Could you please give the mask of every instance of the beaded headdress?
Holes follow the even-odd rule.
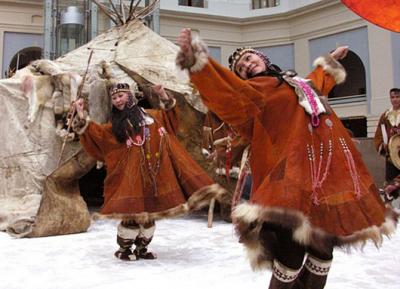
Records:
[[[265,64],[267,69],[269,69],[271,65],[270,59],[265,55],[261,52],[250,47],[240,47],[235,50],[229,57],[228,62],[229,60],[229,68],[236,73],[236,72],[235,68],[237,63],[240,59],[245,53],[251,53],[255,54],[261,58]]]
[[[129,97],[127,105],[129,108],[137,104],[138,102],[138,101],[133,95],[130,89],[130,87],[128,83],[116,83],[109,87],[109,92],[110,98],[113,94],[121,92],[127,92],[129,95]]]
[[[109,95],[111,96],[116,93],[121,92],[130,92],[130,88],[128,83],[116,83],[109,87]]]

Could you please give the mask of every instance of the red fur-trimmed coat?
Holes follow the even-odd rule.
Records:
[[[310,116],[299,103],[299,99],[294,89],[285,82],[280,85],[275,77],[260,76],[247,80],[243,80],[207,56],[200,43],[193,42],[192,46],[195,51],[196,63],[190,69],[191,80],[198,89],[206,106],[223,120],[236,128],[240,134],[250,140],[252,151],[250,162],[253,175],[252,193],[250,202],[237,206],[233,214],[242,242],[246,245],[253,268],[267,267],[271,265],[271,258],[259,242],[259,232],[263,222],[276,223],[293,230],[293,239],[302,244],[322,249],[328,240],[337,245],[347,245],[371,239],[378,244],[382,241],[381,235],[393,232],[397,221],[397,215],[382,203],[374,183],[348,133],[335,113],[320,114],[320,125],[310,130]],[[334,85],[344,80],[345,72],[342,66],[331,57],[319,57],[315,62],[316,69],[307,76],[313,87],[323,95],[327,95]],[[332,141],[332,157],[326,178],[317,190],[312,189],[312,164],[315,171],[321,166],[318,180],[322,180],[328,163],[329,141]],[[323,143],[323,155],[322,162],[319,166],[321,145]],[[315,160],[313,165],[309,153],[314,150]],[[182,63],[183,56],[178,54],[177,63]]]
[[[141,147],[134,145],[128,149],[127,144],[118,142],[112,132],[111,124],[100,125],[90,121],[81,135],[81,144],[88,153],[97,160],[105,162],[107,174],[104,184],[104,204],[101,210],[102,214],[120,217],[128,217],[141,222],[174,216],[202,206],[208,204],[209,199],[219,190],[218,185],[212,185],[213,181],[206,173],[191,157],[178,141],[175,135],[178,122],[177,107],[168,111],[160,110],[149,110],[145,111],[154,119],[154,123],[147,126],[150,132],[150,153],[145,149],[146,143],[142,146],[146,153],[141,152]],[[160,167],[156,177],[156,190],[155,190],[149,173],[146,156],[147,154],[152,167],[156,171],[156,153],[160,154]],[[161,136],[159,130],[162,126],[166,133],[160,147]]]

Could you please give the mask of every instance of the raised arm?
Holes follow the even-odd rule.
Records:
[[[211,59],[208,55],[207,48],[199,39],[192,40],[190,29],[183,29],[178,38],[178,44],[181,49],[177,57],[177,65],[183,69],[188,68],[192,83],[196,86],[199,91],[203,101],[208,108],[219,116],[224,121],[234,126],[242,125],[250,120],[261,111],[258,106],[262,103],[262,94],[252,87],[248,82],[241,79],[232,72]]]
[[[313,64],[315,68],[306,78],[311,79],[316,89],[323,95],[327,95],[333,88],[337,84],[344,82],[346,77],[346,72],[342,65],[337,61],[346,57],[348,51],[348,46],[337,47],[332,53],[319,57],[315,60]]]
[[[107,138],[104,137],[104,130],[103,126],[91,121],[88,115],[86,110],[84,110],[84,104],[83,99],[78,99],[74,104],[76,112],[76,116],[74,118],[72,123],[72,127],[75,132],[80,135],[80,142],[83,147],[88,154],[97,160],[104,162],[104,151],[102,147],[102,144]]]
[[[159,107],[162,109],[149,109],[145,111],[150,114],[166,129],[168,133],[175,134],[178,132],[179,120],[179,110],[176,104],[176,100],[171,96],[167,92],[161,84],[158,84],[151,87],[152,92],[158,95],[159,103]]]

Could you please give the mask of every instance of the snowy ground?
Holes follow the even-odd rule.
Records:
[[[252,272],[245,257],[242,246],[238,244],[231,225],[223,221],[216,221],[211,229],[206,228],[206,216],[194,216],[185,218],[166,220],[158,222],[155,236],[150,248],[158,254],[158,260],[142,260],[134,262],[121,262],[112,255],[116,248],[116,221],[96,221],[86,233],[72,235],[30,239],[15,239],[4,233],[0,233],[0,289],[92,289],[135,288],[158,289],[163,288],[186,289],[206,289],[221,288],[238,289],[248,288],[255,289],[268,287],[270,272],[256,273]],[[335,251],[333,264],[326,289],[365,289],[380,288],[391,289],[400,288],[400,231],[390,240],[386,239],[382,248],[378,250],[371,244],[367,245],[363,252],[357,251],[349,255],[341,251]]]

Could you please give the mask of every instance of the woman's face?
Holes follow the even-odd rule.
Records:
[[[256,54],[247,52],[240,58],[235,67],[236,72],[237,72],[242,79],[248,79],[259,73],[266,71],[266,66],[263,60],[257,55]]]
[[[118,93],[114,93],[111,97],[112,105],[118,109],[118,110],[122,111],[125,107],[129,99],[129,96],[127,92],[116,92]]]

